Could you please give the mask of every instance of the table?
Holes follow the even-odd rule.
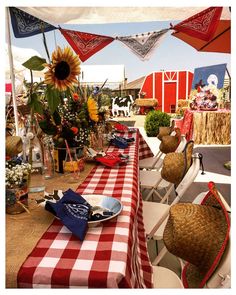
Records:
[[[89,228],[84,241],[80,242],[59,220],[54,220],[47,230],[42,236],[19,270],[17,279],[19,288],[41,288],[45,287],[60,288],[70,287],[99,288],[152,288],[152,268],[148,257],[143,223],[142,210],[142,200],[139,189],[139,160],[153,155],[151,151],[138,131],[133,134],[125,134],[125,136],[135,136],[135,142],[124,150],[120,150],[114,147],[110,146],[107,151],[118,151],[129,154],[130,158],[128,164],[114,168],[110,168],[99,165],[93,168],[87,177],[77,188],[77,192],[84,194],[102,194],[112,196],[119,199],[123,205],[123,209],[120,215],[115,219],[105,222],[100,226],[93,228]]]
[[[40,199],[44,193],[35,193],[29,194],[29,208],[31,213],[29,215],[27,212],[16,215],[12,215],[6,214],[6,288],[17,288],[17,273],[20,267],[27,257],[28,255],[33,249],[40,238],[48,228],[54,219],[53,215],[46,211],[36,204],[35,199]],[[59,187],[63,190],[67,190],[69,187],[75,190],[78,186],[78,184],[83,182],[95,165],[94,163],[86,163],[84,171],[80,173],[80,178],[79,183],[68,183],[67,180],[71,176],[57,173],[54,178],[45,180],[46,191],[51,192]]]

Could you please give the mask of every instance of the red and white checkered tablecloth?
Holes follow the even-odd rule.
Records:
[[[135,136],[135,142],[124,150],[120,150],[112,146],[109,147],[108,151],[118,151],[129,154],[130,158],[128,164],[114,168],[110,168],[99,165],[94,168],[82,184],[78,187],[77,191],[81,194],[101,194],[111,196],[120,200],[124,208],[117,218],[111,220],[103,223],[97,227],[89,228],[83,242],[79,241],[59,220],[55,220],[41,238],[33,250],[22,265],[18,273],[17,281],[20,288],[117,288],[152,288],[152,268],[148,256],[146,245],[142,213],[142,201],[139,190],[139,169],[138,164],[139,160],[145,157],[152,156],[152,152],[138,131],[130,136]]]

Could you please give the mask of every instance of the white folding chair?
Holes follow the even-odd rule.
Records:
[[[161,168],[163,160],[163,157],[166,155],[159,150],[157,154],[153,157],[146,158],[139,161],[139,169],[153,170],[152,169],[158,170]],[[186,139],[184,135],[181,135],[181,140],[176,150],[176,152],[182,152],[186,144]],[[175,134],[175,131],[174,131],[170,134],[173,135]]]
[[[140,184],[141,190],[143,197],[144,200],[147,201],[149,200],[151,196],[155,195],[156,196],[160,199],[160,203],[164,203],[165,201],[168,205],[168,196],[169,198],[171,192],[174,191],[174,184],[171,183],[164,180],[161,176],[161,171],[151,170],[152,171],[146,170],[140,170]],[[165,191],[163,195],[163,192],[160,191]]]
[[[231,288],[231,243],[229,238],[226,248],[222,257],[218,265],[213,273],[206,283],[205,288]],[[160,269],[162,267],[157,266],[162,259],[168,251],[166,247],[164,246],[152,263],[154,269],[158,272],[165,271]],[[176,279],[173,274],[169,273],[165,269],[166,276],[161,284],[167,286],[168,289],[168,284],[170,284],[169,288],[176,283]],[[203,192],[196,197],[193,202],[195,204],[200,204],[205,196],[209,192]],[[228,212],[231,212],[231,209],[221,194],[218,192],[222,202]],[[154,274],[154,288],[158,283],[158,276]],[[184,262],[179,258],[181,268],[182,270],[184,266]],[[159,274],[159,280],[161,277]],[[155,284],[155,280],[157,281]],[[182,288],[180,284],[180,288]]]
[[[155,240],[161,240],[163,236],[163,232],[166,224],[170,207],[171,206],[179,202],[186,191],[193,182],[197,175],[200,169],[200,158],[198,153],[195,153],[192,157],[192,163],[189,169],[184,177],[175,190],[176,194],[176,197],[170,205],[161,203],[153,202],[143,201],[143,215],[144,225],[145,231],[147,235],[147,240],[150,240],[152,238]]]
[[[176,288],[184,288],[181,280],[176,273],[172,271],[167,268],[159,266],[154,266],[153,264],[153,282],[154,288]]]

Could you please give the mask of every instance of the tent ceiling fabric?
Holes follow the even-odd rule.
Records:
[[[96,24],[113,23],[159,21],[166,21],[183,20],[207,8],[208,7],[17,7],[20,9],[51,24],[57,25],[60,24]],[[230,19],[230,13],[228,7],[224,7],[222,14],[221,19]]]

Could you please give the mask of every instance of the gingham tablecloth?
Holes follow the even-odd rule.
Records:
[[[132,134],[124,134],[124,136],[134,136],[136,141],[123,151],[110,146],[108,151],[118,151],[129,154],[130,158],[128,164],[114,168],[110,168],[99,165],[94,168],[82,184],[78,187],[77,191],[81,194],[101,194],[114,197],[120,200],[123,205],[123,209],[117,218],[103,223],[97,227],[89,228],[83,242],[79,241],[59,220],[55,220],[41,238],[33,250],[22,265],[18,273],[17,281],[20,288],[141,288],[152,288],[152,270],[147,252],[143,223],[142,210],[142,201],[139,190],[139,169],[138,164],[139,160],[152,155],[151,151],[141,135],[138,131]]]

